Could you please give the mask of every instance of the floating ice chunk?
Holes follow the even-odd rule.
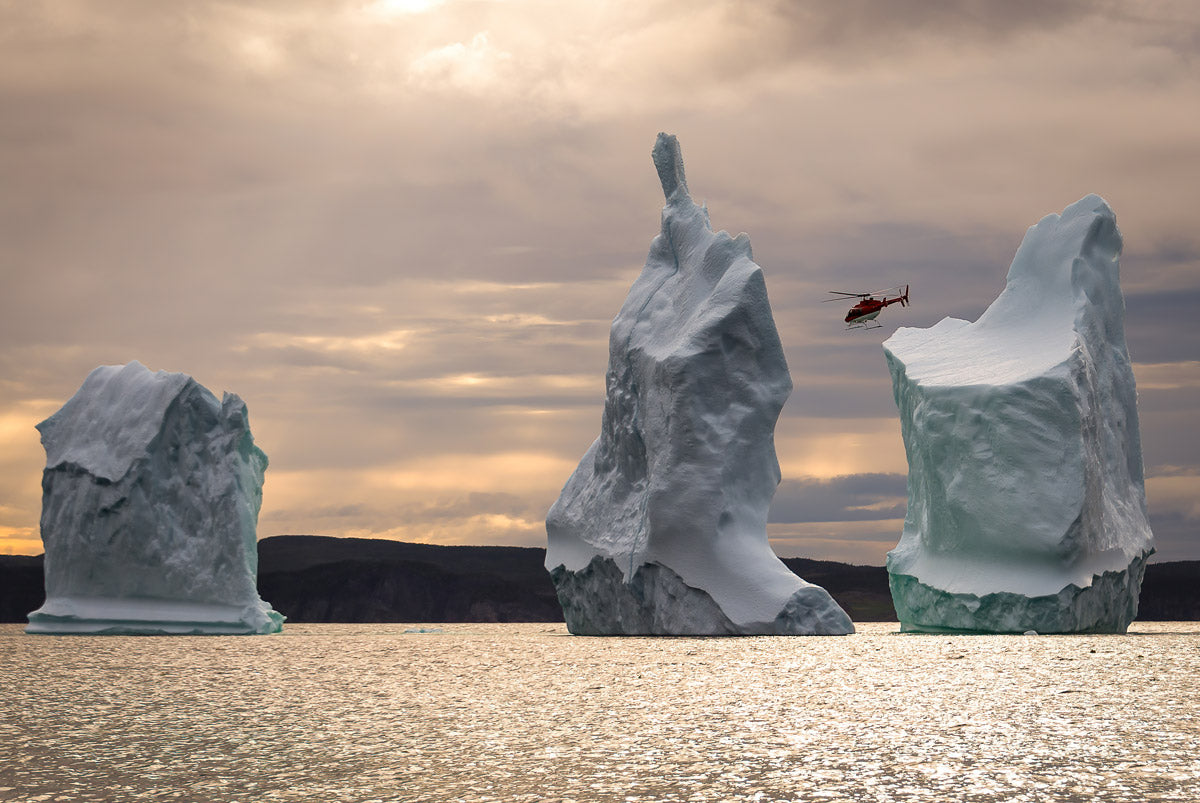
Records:
[[[1134,379],[1125,340],[1118,262],[1123,242],[1112,211],[1100,197],[1091,194],[1029,229],[1011,264],[1005,289],[975,324],[949,318],[928,329],[901,328],[884,343],[909,464],[907,515],[901,540],[888,556],[889,577],[898,615],[905,629],[1007,632],[1123,632],[1135,616],[1145,561],[1154,549],[1146,509]]]
[[[57,412],[38,426],[48,459],[43,476],[42,536],[45,549],[46,604],[29,615],[29,633],[265,633],[278,631],[284,618],[259,598],[256,588],[257,560],[256,527],[267,457],[252,441],[245,404],[236,395],[226,394],[221,402],[186,374],[150,371],[136,361],[124,366],[102,366],[92,371],[76,394]]]
[[[749,237],[711,231],[707,211],[691,201],[676,137],[660,134],[652,154],[667,202],[645,266],[612,325],[601,434],[583,458],[547,517],[548,545],[546,561],[572,634],[844,634],[853,632],[852,622],[827,592],[796,577],[773,553],[765,535],[768,507],[780,478],[773,442],[774,425],[792,386],[769,304],[761,268],[752,261]]]

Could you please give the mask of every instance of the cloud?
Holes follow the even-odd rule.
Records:
[[[42,543],[38,529],[31,526],[22,526],[14,527],[0,524],[0,554],[36,555],[43,552]]]
[[[1146,482],[1147,503],[1150,510],[1157,514],[1179,514],[1191,520],[1200,527],[1200,474],[1190,470],[1186,472],[1174,472],[1166,474],[1157,474],[1147,477]]]
[[[907,471],[907,463],[901,438],[898,418],[845,418],[834,415],[827,417],[813,416],[811,410],[803,410],[780,419],[774,436],[783,478],[829,478],[860,474],[899,474]],[[880,387],[881,392],[887,389],[886,377]]]
[[[917,0],[851,0],[834,4],[780,0],[760,6],[760,28],[776,33],[776,47],[799,58],[818,59],[848,69],[911,55],[915,49],[966,51],[983,47],[1002,45],[1019,36],[1048,35],[1063,28],[1080,25],[1083,19],[1106,12],[1111,5],[1104,2],[1072,2],[1042,3],[1031,0],[995,4],[973,0],[955,0],[931,4]]]
[[[1187,321],[1200,303],[1200,287],[1186,287],[1177,289],[1155,292],[1126,295],[1126,334],[1132,356],[1140,362],[1148,363],[1191,362],[1200,354],[1200,331],[1198,327],[1181,325],[1181,321]],[[1190,266],[1193,279],[1200,275],[1200,260]]]
[[[1156,553],[1150,558],[1154,562],[1163,562],[1181,560],[1196,560],[1197,546],[1200,541],[1200,518],[1173,511],[1156,512],[1152,510],[1150,517],[1150,522],[1155,538]]]
[[[811,522],[768,524],[768,536],[773,549],[780,557],[802,557],[840,561],[860,565],[884,566],[887,551],[897,545],[903,526],[903,519],[854,522]]]
[[[1157,363],[1134,363],[1134,369],[1139,393],[1183,390],[1200,388],[1200,361],[1191,360],[1177,362]],[[1177,399],[1179,394],[1172,393],[1170,398]]]
[[[1191,321],[1200,273],[1192,178],[1200,164],[1196,11],[1190,4],[849,2],[845,3],[621,2],[578,5],[534,2],[292,3],[277,7],[208,3],[11,4],[0,13],[0,241],[0,387],[18,431],[71,396],[93,366],[130,361],[190,373],[211,389],[238,392],[248,403],[256,438],[271,457],[263,520],[300,531],[363,532],[460,539],[539,538],[537,522],[599,429],[609,325],[645,258],[663,200],[648,154],[659,129],[679,134],[694,194],[707,201],[715,227],[751,233],[796,386],[775,433],[789,515],[883,516],[896,497],[859,494],[836,477],[903,474],[906,465],[881,343],[896,326],[929,326],[947,314],[973,319],[994,299],[1025,228],[1089,192],[1101,192],[1116,208],[1128,243],[1122,260],[1130,350],[1138,361],[1146,467],[1196,466],[1194,362],[1200,350]],[[35,528],[41,460],[35,434],[24,433],[0,461],[0,498],[15,511],[5,526]],[[827,289],[870,289],[909,281],[913,307],[888,311],[880,332],[845,333],[838,304],[821,304]],[[444,508],[470,492],[512,494],[524,507],[469,507],[449,521],[419,516],[420,494]],[[515,486],[495,487],[513,455],[539,455]],[[418,477],[429,468],[429,484],[402,490],[379,483],[384,476]],[[831,521],[827,527],[866,537],[868,521]],[[836,532],[807,530],[815,542],[836,551]],[[821,527],[808,519],[771,527]]]
[[[336,472],[319,469],[278,473],[267,478],[270,495],[260,517],[260,535],[290,534],[325,534],[352,537],[392,538],[405,541],[465,544],[492,543],[533,546],[545,543],[544,517],[550,502],[543,502],[561,482],[560,476],[567,466],[545,455],[444,455],[415,465],[406,464]],[[319,503],[332,492],[349,504],[327,505]],[[477,477],[487,477],[487,483],[478,483]],[[479,491],[478,487],[491,487],[497,490]]]
[[[458,42],[436,48],[420,55],[411,62],[408,69],[409,80],[426,90],[434,90],[443,86],[476,94],[484,95],[506,81],[505,70],[507,65],[513,58],[512,54],[498,49],[490,43],[488,33],[484,31],[475,34],[468,43]]]
[[[445,4],[446,0],[376,0],[376,2],[369,3],[363,9],[365,13],[378,15],[384,18],[424,13]]]
[[[769,522],[775,524],[818,522],[873,521],[903,519],[907,500],[907,474],[861,474],[826,478],[814,478],[784,479],[778,488],[770,511]]]

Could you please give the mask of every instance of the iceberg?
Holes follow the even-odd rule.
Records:
[[[1028,230],[1009,269],[1006,287],[975,324],[948,317],[929,329],[901,328],[884,343],[908,461],[908,510],[899,544],[888,554],[887,566],[894,605],[904,630],[1012,633],[1123,633],[1135,617],[1145,564],[1154,547],[1147,515],[1135,385],[1124,333],[1124,303],[1119,281],[1119,258],[1123,242],[1112,210],[1102,198],[1090,194],[1056,215],[1049,215]]]
[[[260,634],[280,631],[283,618],[258,596],[256,528],[267,458],[251,436],[245,404],[237,395],[226,393],[221,401],[187,374],[149,370],[136,361],[123,366],[100,366],[91,372],[75,395],[59,410],[37,426],[47,457],[43,478],[42,527],[46,604],[29,615],[28,634]]]
[[[749,237],[712,231],[707,210],[690,199],[677,138],[660,133],[652,153],[667,202],[646,262],[612,325],[601,431],[547,515],[548,549],[546,559],[570,633],[588,635],[656,635],[847,634],[855,630],[849,618],[824,589],[797,578],[772,552],[765,533],[768,508],[780,479],[773,438],[775,423],[792,385],[767,296],[762,270],[752,259]]]

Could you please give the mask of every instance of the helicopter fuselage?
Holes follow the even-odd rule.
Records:
[[[864,322],[876,319],[887,304],[895,302],[886,300],[882,301],[871,299],[867,299],[860,302],[850,309],[845,318],[846,323]]]

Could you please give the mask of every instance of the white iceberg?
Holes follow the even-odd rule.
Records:
[[[1147,516],[1135,386],[1124,333],[1124,304],[1119,282],[1120,234],[1112,211],[1102,198],[1091,194],[1029,229],[1010,267],[1004,291],[974,324],[948,317],[929,329],[901,328],[884,343],[908,459],[908,509],[902,537],[888,557],[889,580],[898,616],[905,630],[1024,633],[1124,632],[1136,615],[1145,562],[1154,549]]]
[[[46,604],[29,615],[28,633],[247,634],[278,632],[284,618],[260,598],[256,589],[257,559],[256,528],[267,458],[251,437],[245,404],[235,395],[226,393],[222,401],[186,374],[150,371],[136,361],[124,366],[102,366],[92,371],[76,394],[57,412],[37,426],[48,458],[44,472],[41,529],[45,552]]]
[[[645,266],[612,325],[602,429],[548,514],[546,566],[554,580],[569,630],[576,634],[716,635],[721,634],[844,634],[854,632],[850,619],[825,590],[795,577],[772,552],[765,533],[768,508],[780,478],[773,442],[774,425],[792,386],[769,304],[761,268],[752,261],[749,237],[712,231],[706,209],[696,205],[688,194],[677,139],[660,133],[652,155],[668,202]]]

